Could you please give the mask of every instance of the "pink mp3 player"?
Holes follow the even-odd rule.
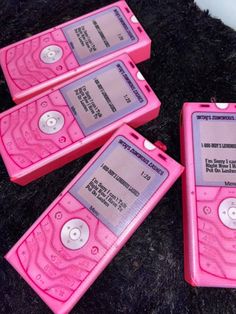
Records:
[[[183,201],[184,209],[183,213],[184,221],[185,278],[191,285],[196,286],[227,287],[236,288],[236,103],[186,103],[183,107],[182,116],[181,139],[182,161],[186,168],[183,178]]]
[[[111,134],[124,123],[128,123],[135,128],[153,119],[159,114],[160,102],[128,55],[122,55],[87,72],[78,78],[73,78],[54,89],[49,90],[40,95],[36,96],[28,102],[14,107],[0,114],[0,152],[12,181],[19,184],[24,185],[55,169],[104,144]]]
[[[17,103],[24,101],[41,92],[76,75],[88,70],[123,53],[128,53],[132,60],[136,63],[146,60],[150,57],[151,41],[125,1],[120,1],[113,4],[63,24],[6,47],[0,50],[0,63],[8,84],[13,100]]]
[[[163,196],[182,173],[183,167],[127,125],[123,125],[109,140],[39,218],[25,234],[9,252],[5,257],[19,273],[55,313],[60,314],[68,313],[118,252]]]

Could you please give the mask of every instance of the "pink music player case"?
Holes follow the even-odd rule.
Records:
[[[27,100],[33,96],[38,94],[74,76],[86,71],[123,53],[127,53],[136,64],[150,58],[151,41],[125,1],[119,1],[100,9],[60,25],[26,39],[3,48],[0,51],[0,63],[13,99],[17,104]]]
[[[127,125],[123,125],[108,141],[62,192],[7,254],[6,258],[11,264],[52,310],[56,314],[68,313],[83,295],[123,246],[180,175],[183,171],[183,167],[158,148],[146,140],[142,136]]]
[[[198,121],[201,121],[207,125],[207,121],[215,121],[219,127],[222,122],[226,119],[230,120],[235,126],[236,114],[236,103],[225,104],[205,103],[185,103],[183,107],[181,119],[181,148],[182,162],[185,167],[185,171],[182,177],[183,179],[183,216],[184,238],[184,270],[185,280],[193,286],[226,287],[236,288],[236,220],[225,216],[229,215],[233,216],[236,212],[236,185],[222,186],[214,186],[214,182],[207,186],[203,183],[196,185],[196,177],[202,178],[203,171],[194,167],[200,167],[202,159],[198,158],[194,163],[194,149],[197,150],[197,147],[207,147],[209,151],[207,156],[212,156],[215,160],[210,162],[208,172],[204,173],[205,177],[212,176],[214,171],[220,172],[220,170],[214,170],[222,158],[221,151],[214,153],[213,149],[227,149],[226,146],[230,147],[233,145],[236,149],[236,134],[233,130],[233,125],[230,133],[223,128],[219,129],[215,128],[204,132],[199,130]],[[214,133],[220,138],[225,138],[225,141],[218,143],[220,141],[204,141],[203,138],[214,138]],[[236,158],[231,168],[236,172]],[[194,137],[193,131],[199,135]],[[193,126],[193,120],[196,123],[196,127]],[[230,153],[227,157],[230,163]],[[230,175],[224,175],[230,180]],[[231,205],[232,213],[228,210]],[[234,143],[231,141],[234,136]],[[209,145],[213,145],[211,149]],[[205,157],[202,162],[205,162]]]
[[[31,99],[0,114],[0,152],[10,177],[13,182],[24,185],[99,147],[104,144],[114,131],[124,123],[129,124],[133,127],[137,127],[157,117],[160,107],[160,102],[128,55],[121,55],[112,60],[100,65],[81,75],[74,78]]]

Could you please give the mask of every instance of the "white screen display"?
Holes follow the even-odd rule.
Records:
[[[203,113],[194,113],[193,118],[194,144],[195,165],[197,184],[199,185],[224,186],[236,186],[236,114]]]
[[[116,61],[108,65],[65,86],[60,90],[71,110],[84,134],[88,135],[93,132],[104,127],[109,124],[140,108],[146,104],[147,100],[123,62],[119,61]]]
[[[123,229],[132,219],[150,198],[166,178],[168,174],[166,169],[159,164],[124,138],[118,137],[111,145],[96,161],[93,165],[72,188],[71,193],[87,208],[92,212],[115,233],[119,234]]]
[[[126,47],[133,43],[137,42],[137,37],[122,12],[118,7],[114,7],[80,20],[67,26],[62,29],[69,43],[76,58],[80,65],[85,64],[105,55]]]

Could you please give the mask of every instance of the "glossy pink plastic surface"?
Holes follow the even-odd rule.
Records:
[[[3,48],[0,51],[0,63],[13,99],[17,104],[27,100],[32,97],[68,79],[114,58],[123,53],[128,53],[132,60],[136,63],[146,60],[150,57],[151,41],[125,1],[120,1],[63,24]],[[62,28],[81,20],[114,7],[118,7],[126,18],[137,38],[137,41],[121,49],[116,49],[112,52],[101,56],[97,59],[82,65],[78,63],[64,34]],[[63,56],[58,61],[50,64],[43,62],[40,57],[42,50],[51,45],[58,46],[63,50]]]
[[[11,180],[17,184],[24,185],[38,178],[43,175],[52,171],[96,148],[104,144],[114,131],[124,123],[126,123],[133,127],[137,127],[157,117],[160,107],[160,102],[145,80],[139,76],[140,73],[129,57],[128,55],[122,55],[87,72],[83,76],[79,76],[79,80],[92,73],[117,60],[122,62],[128,70],[135,82],[147,99],[146,105],[132,112],[122,116],[123,117],[86,136],[83,134],[65,101],[59,89],[78,79],[77,76],[53,89],[47,91],[40,95],[35,97],[29,101],[14,107],[0,114],[0,152],[9,174]],[[55,110],[59,112],[64,116],[65,122],[64,126],[59,132],[52,134],[46,134],[41,131],[39,127],[39,121],[41,116],[46,112]]]
[[[227,109],[220,109],[213,103],[185,103],[183,107],[181,121],[181,148],[182,162],[185,167],[185,171],[183,175],[183,215],[184,237],[184,268],[185,280],[193,286],[227,287],[236,288],[236,231],[225,226],[221,221],[219,217],[218,210],[219,205],[224,199],[236,197],[236,187],[195,186],[195,176],[193,146],[193,137],[192,114],[196,112],[231,113],[236,113],[236,103],[230,103]]]
[[[19,273],[47,304],[52,309],[54,313],[61,314],[68,313],[118,252],[163,196],[182,173],[183,167],[155,146],[151,145],[151,150],[146,148],[145,140],[142,136],[127,125],[123,125],[109,140],[89,162],[46,210],[8,253],[5,257]],[[166,169],[168,173],[167,177],[141,210],[136,215],[118,237],[112,232],[88,210],[85,208],[68,192],[75,183],[93,164],[96,160],[107,148],[114,139],[120,135],[140,149]],[[60,231],[63,224],[71,218],[78,218],[83,220],[88,224],[90,232],[89,240],[84,247],[78,250],[70,250],[63,246],[60,240]]]

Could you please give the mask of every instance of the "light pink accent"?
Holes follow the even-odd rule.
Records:
[[[220,109],[213,103],[185,103],[182,112],[181,135],[181,148],[182,162],[186,168],[183,178],[183,215],[184,237],[184,268],[185,278],[187,282],[194,286],[229,287],[236,288],[236,230],[230,229],[223,225],[218,215],[218,208],[222,200],[227,198],[236,197],[236,188],[195,186],[195,176],[193,146],[192,117],[192,113],[197,112],[236,113],[236,104],[232,103],[224,110]]]
[[[118,130],[117,130],[109,140],[80,172],[39,218],[25,234],[6,255],[6,258],[36,292],[56,314],[63,314],[69,312],[119,251],[176,180],[182,173],[183,167],[159,149],[157,148],[150,151],[144,147],[145,138],[128,126],[124,125]],[[138,147],[168,170],[169,175],[160,187],[142,209],[118,238],[90,212],[85,208],[73,197],[68,192],[73,185],[106,149],[111,142],[119,135],[123,136]],[[79,250],[72,251],[65,248],[60,241],[60,231],[64,223],[72,218],[80,218],[86,222],[89,227],[90,237],[87,243]],[[134,134],[135,138],[131,135]],[[158,155],[161,154],[162,158]]]
[[[160,101],[145,80],[139,80],[137,77],[138,69],[133,63],[128,55],[122,55],[115,59],[123,62],[129,71],[135,81],[147,99],[147,104],[141,108],[108,125],[102,129],[95,132],[85,137],[84,136],[59,90],[62,87],[78,79],[77,77],[73,78],[57,87],[57,89],[52,89],[41,94],[26,102],[12,108],[0,114],[0,152],[9,174],[12,181],[21,185],[25,185],[30,182],[97,148],[105,143],[112,133],[123,124],[126,123],[133,127],[137,127],[155,118],[159,114],[160,106]],[[57,133],[48,135],[40,131],[38,124],[39,119],[42,114],[51,110],[55,110],[61,112],[65,119],[64,127]],[[88,71],[87,75],[114,61],[113,60]],[[78,78],[82,78],[84,75]]]
[[[18,104],[29,99],[34,96],[52,87],[86,71],[100,64],[108,61],[126,52],[136,64],[150,58],[151,41],[140,23],[132,23],[131,18],[133,14],[125,1],[119,1],[88,14],[45,31],[26,39],[3,48],[0,51],[0,63],[12,96],[13,100]],[[70,47],[61,29],[61,28],[78,21],[84,18],[103,11],[114,6],[119,7],[122,12],[129,22],[139,40],[133,44],[102,57],[85,65],[80,66],[76,60]],[[41,61],[40,56],[42,49],[50,45],[56,45],[61,47],[63,51],[63,58],[52,64],[46,64]]]

